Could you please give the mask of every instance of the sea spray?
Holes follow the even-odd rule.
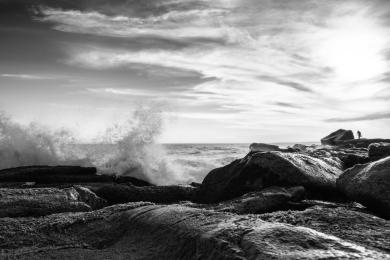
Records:
[[[0,113],[0,169],[23,166],[36,165],[65,165],[96,166],[100,174],[112,174],[133,176],[159,185],[185,183],[193,181],[194,177],[185,174],[182,168],[168,160],[164,147],[156,142],[163,129],[163,107],[155,105],[144,105],[138,107],[128,118],[125,122],[109,128],[103,138],[95,144],[83,145],[75,139],[69,130],[54,131],[35,123],[25,126],[15,123],[3,113]]]
[[[65,145],[73,140],[70,133],[64,130],[52,132],[37,124],[32,123],[27,126],[23,126],[12,121],[5,113],[1,112],[0,115],[0,169],[23,166],[36,165],[52,165],[65,164],[69,165],[74,164],[85,166],[89,165],[88,159],[79,159],[69,151],[65,153]]]
[[[152,105],[146,105],[138,107],[128,121],[118,126],[118,125],[109,129],[106,136],[111,143],[115,143],[115,151],[101,163],[97,163],[100,172],[107,173],[114,172],[120,175],[128,175],[149,181],[156,184],[162,185],[188,182],[192,180],[183,174],[176,171],[170,163],[166,159],[166,152],[162,145],[156,142],[163,129],[163,111],[162,106]]]

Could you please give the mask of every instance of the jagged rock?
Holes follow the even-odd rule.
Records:
[[[348,140],[354,139],[354,135],[352,131],[350,130],[349,130],[340,129],[336,131],[321,139],[321,144],[324,145],[337,145],[337,144],[339,141]]]
[[[342,165],[340,161],[329,158],[322,159],[309,156],[304,154],[294,153],[271,152],[261,153],[261,152],[248,155],[241,160],[237,160],[226,166],[212,170],[204,179],[202,185],[199,189],[197,199],[201,202],[212,203],[233,198],[244,194],[251,191],[261,190],[261,189],[272,186],[303,186],[312,194],[327,196],[335,193],[336,180],[342,172]]]
[[[41,189],[0,189],[0,217],[14,217],[37,216],[49,215],[50,214],[62,212],[67,212],[90,211],[91,207],[82,200],[79,199],[79,193],[73,188],[63,190],[52,188],[43,188]]]
[[[76,186],[72,187],[78,192],[78,199],[83,202],[89,205],[93,210],[102,208],[106,206],[107,206],[107,201],[99,197],[89,189],[88,188],[76,185]]]
[[[273,187],[267,188],[261,191],[255,192],[251,192],[239,197],[232,200],[226,201],[216,204],[196,204],[188,203],[184,205],[192,207],[208,209],[225,212],[230,212],[238,214],[256,214],[268,212],[272,212],[278,210],[286,210],[295,207],[294,205],[290,205],[289,202],[299,202],[304,198],[305,192],[304,188],[300,186],[296,187],[287,188],[277,187]]]
[[[151,186],[139,187],[128,185],[121,185],[105,185],[98,187],[93,190],[98,196],[106,200],[111,204],[144,201],[160,203],[170,203],[188,200],[193,200],[194,195],[196,188],[189,186]]]
[[[267,144],[263,143],[253,143],[249,146],[250,152],[259,152],[276,151],[281,151],[281,149],[276,145]]]
[[[370,160],[378,160],[385,157],[390,156],[390,143],[386,143],[382,142],[380,143],[373,143],[369,145],[368,149],[368,153]]]
[[[341,175],[337,181],[337,187],[351,199],[361,203],[376,212],[386,217],[390,218],[390,156],[383,159],[363,165],[357,165],[352,168],[348,169]]]
[[[307,150],[306,153],[310,156],[326,160],[330,159],[331,160],[335,160],[337,157],[342,163],[342,168],[345,169],[349,168],[355,165],[369,162],[368,153],[367,148],[346,148],[334,147],[330,148],[324,147],[318,147],[318,148]]]
[[[211,259],[215,260],[224,259],[374,259],[388,259],[388,254],[349,242],[331,235],[325,234],[306,227],[297,227],[287,224],[265,222],[255,215],[245,216],[191,208],[175,205],[166,206],[143,203],[130,203],[122,205],[117,205],[89,213],[57,214],[39,218],[0,219],[0,250],[5,258],[14,257],[18,259],[172,259]]]
[[[326,201],[317,206],[306,209],[302,211],[281,211],[259,215],[261,219],[272,222],[287,223],[296,226],[304,226],[315,230],[321,232],[339,237],[347,241],[376,250],[379,250],[388,254],[390,253],[390,221],[362,212],[359,208],[349,207],[346,205],[331,205],[330,207]],[[390,258],[389,254],[386,259]]]

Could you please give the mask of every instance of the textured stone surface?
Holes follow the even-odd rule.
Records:
[[[390,217],[390,156],[383,159],[370,163],[361,165],[357,165],[352,168],[348,169],[341,175],[337,181],[337,187],[351,199],[361,203],[376,212],[388,218]]]
[[[348,207],[339,205],[332,207],[327,203],[323,203],[322,206],[317,206],[301,211],[282,211],[264,214],[259,216],[261,219],[272,222],[278,222],[291,224],[297,226],[304,226],[324,233],[333,235],[357,244],[374,249],[380,250],[389,254],[390,252],[390,221],[359,211],[358,208]]]
[[[55,213],[64,212],[91,211],[91,207],[81,199],[79,193],[73,188],[63,190],[52,188],[43,188],[41,189],[0,189],[0,217],[12,217],[35,216],[41,216]]]
[[[378,160],[382,158],[390,156],[390,143],[386,143],[382,142],[380,143],[373,143],[369,145],[368,149],[368,153],[370,160]]]
[[[308,190],[315,193],[324,195],[335,192],[336,180],[342,172],[342,164],[340,160],[336,158],[316,158],[305,154],[295,153],[271,152],[259,152],[250,154],[241,160],[237,160],[226,166],[212,170],[205,178],[199,190],[198,197],[199,201],[208,202],[216,202],[233,198],[244,194],[251,191],[260,190],[266,187],[275,186],[295,186],[299,185],[303,186]]]
[[[112,185],[104,185],[93,189],[94,192],[100,197],[106,200],[111,204],[121,203],[142,201],[146,201],[160,203],[170,203],[188,200],[193,200],[196,188],[192,186],[152,186],[138,187],[130,185],[125,185],[116,184]]]
[[[388,254],[349,242],[331,235],[325,234],[306,227],[296,227],[288,224],[267,222],[254,215],[242,216],[226,213],[191,208],[175,205],[153,205],[146,203],[131,203],[122,205],[117,205],[88,213],[57,214],[35,219],[31,218],[21,218],[17,219],[5,218],[0,219],[0,249],[3,257],[18,257],[18,259],[202,259],[360,259],[388,259]]]

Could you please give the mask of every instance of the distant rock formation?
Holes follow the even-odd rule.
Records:
[[[350,199],[361,203],[369,208],[373,211],[378,213],[390,219],[390,156],[383,159],[373,162],[367,164],[357,165],[347,170],[338,178],[337,183],[338,188],[347,195]]]
[[[281,151],[281,149],[276,145],[267,144],[263,143],[253,143],[249,146],[250,152],[260,152],[277,151]]]
[[[336,145],[341,141],[354,139],[354,135],[352,130],[348,130],[340,129],[336,131],[321,139],[321,144],[324,145]]]

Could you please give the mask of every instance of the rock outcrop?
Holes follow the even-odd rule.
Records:
[[[90,211],[99,203],[103,203],[100,198],[87,196],[85,194],[81,195],[76,189],[72,188],[63,190],[54,188],[40,188],[36,189],[0,189],[0,217],[16,217],[39,216],[49,215],[50,214],[64,212],[69,212]]]
[[[362,139],[346,140],[337,142],[337,146],[342,147],[351,148],[349,147],[362,148],[368,148],[369,146],[370,145],[374,143],[390,143],[390,139],[381,139],[377,138],[373,139],[360,138]]]
[[[98,196],[108,201],[109,204],[113,204],[131,202],[145,201],[159,203],[172,203],[182,201],[193,200],[195,192],[197,188],[190,186],[151,186],[139,187],[128,185],[112,184],[114,185],[103,185],[92,189]]]
[[[390,219],[390,157],[385,158],[371,163],[361,165],[357,165],[352,168],[348,169],[341,175],[337,181],[337,185],[340,190],[347,195],[350,199],[361,203],[369,208],[373,211],[378,213]]]
[[[348,130],[340,129],[336,131],[321,139],[321,144],[324,145],[337,145],[339,141],[348,140],[354,139],[354,135],[352,131],[350,130]]]
[[[382,158],[384,158],[390,156],[390,143],[386,143],[383,142],[379,143],[373,143],[369,145],[368,149],[368,153],[370,160],[375,161],[373,160],[378,160]]]
[[[267,144],[263,143],[253,143],[249,146],[250,152],[259,152],[276,151],[281,151],[281,149],[276,145]]]
[[[199,189],[197,198],[200,202],[213,203],[233,198],[244,194],[251,191],[261,190],[261,189],[272,186],[304,186],[309,193],[328,196],[336,192],[336,180],[342,172],[342,165],[340,161],[329,158],[324,159],[316,158],[304,154],[294,153],[272,152],[260,152],[251,154],[240,160],[237,160],[226,166],[212,170],[204,179],[202,185]]]
[[[64,215],[56,214],[36,219],[32,218],[24,218],[18,219],[4,218],[0,219],[0,249],[3,257],[14,257],[20,259],[145,259],[279,259],[330,259],[387,259],[388,255],[378,250],[372,249],[305,227],[298,227],[287,224],[264,221],[254,215],[240,216],[228,213],[217,212],[174,205],[167,206],[144,203],[130,203],[109,207],[89,213],[76,213]]]

